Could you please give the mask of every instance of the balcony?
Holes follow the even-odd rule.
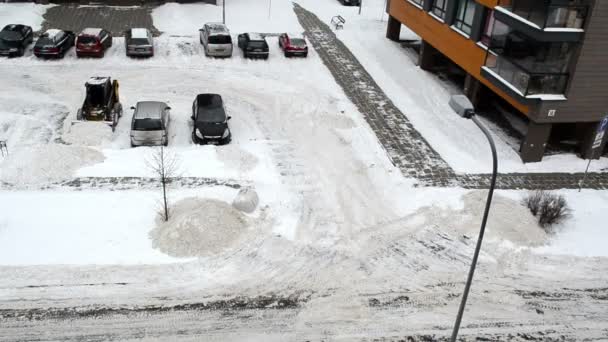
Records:
[[[484,66],[481,71],[482,75],[496,86],[509,93],[514,97],[525,103],[541,100],[564,100],[567,89],[571,61],[578,47],[578,43],[566,42],[548,42],[538,41],[527,35],[498,22],[494,27],[490,40]]]
[[[496,7],[496,19],[501,21],[517,30],[521,31],[533,37],[538,40],[547,41],[579,41],[583,36],[585,22],[589,9],[587,5],[581,5],[579,1],[565,0],[512,0],[510,3]]]
[[[528,102],[539,99],[542,100],[566,100],[564,95],[570,74],[548,70],[531,70],[515,61],[505,57],[496,55],[489,53],[485,65],[482,69],[482,73],[485,77],[494,81],[501,88],[507,87],[507,91],[524,102]]]

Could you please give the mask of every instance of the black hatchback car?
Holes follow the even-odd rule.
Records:
[[[23,56],[24,53],[27,46],[33,42],[33,32],[31,27],[29,26],[18,24],[11,24],[5,26],[0,32],[0,56],[9,56],[7,57]]]
[[[269,53],[269,48],[267,43],[264,37],[257,33],[243,33],[238,36],[238,46],[242,49],[244,58],[257,58],[268,59]]]
[[[221,95],[215,94],[199,94],[193,102],[192,111],[193,128],[192,137],[193,142],[197,144],[228,144],[231,140],[231,132],[228,126],[228,121],[232,118],[226,114]]]
[[[56,57],[57,58],[62,58],[65,54],[75,43],[75,36],[74,32],[55,29],[49,29],[40,36],[36,42],[34,48],[34,53],[37,57],[44,58]]]

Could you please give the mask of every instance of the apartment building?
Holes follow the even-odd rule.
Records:
[[[390,0],[387,9],[389,16],[387,38],[398,41],[402,23],[423,39],[418,63],[422,69],[431,69],[441,56],[450,60],[466,72],[464,91],[475,104],[490,96],[498,96],[527,118],[527,129],[520,145],[520,154],[523,162],[533,162],[542,160],[549,140],[569,139],[574,141],[582,158],[598,158],[606,146],[607,134],[598,149],[597,133],[602,119],[608,115],[608,0]]]

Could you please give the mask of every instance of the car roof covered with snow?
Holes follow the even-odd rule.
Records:
[[[142,39],[147,39],[148,37],[148,30],[145,28],[133,28],[129,31],[131,31],[131,38]]]
[[[101,28],[85,28],[81,33],[81,35],[94,36],[99,36],[102,30]]]
[[[110,80],[110,77],[92,77],[85,83],[88,85],[101,85],[105,83],[109,80]]]
[[[208,23],[204,25],[208,28],[208,30],[210,35],[222,35],[229,34],[229,31],[225,24],[221,23]]]
[[[259,33],[247,33],[249,37],[250,40],[255,41],[265,41],[265,40],[264,36]]]
[[[153,101],[141,101],[136,104],[136,107],[134,115],[134,119],[148,119],[146,118],[155,119],[160,119],[164,110],[168,107],[165,102]]]

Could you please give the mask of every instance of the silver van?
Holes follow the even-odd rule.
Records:
[[[148,29],[144,28],[133,28],[125,31],[125,39],[126,55],[130,57],[152,57],[154,54],[154,45],[153,38],[151,33]]]
[[[134,111],[132,120],[130,138],[132,147],[146,145],[146,146],[155,145],[168,145],[168,128],[170,117],[170,108],[165,102],[147,101],[137,102],[136,107],[131,107]]]
[[[207,23],[200,30],[200,41],[204,48],[206,56],[219,57],[232,57],[233,47],[232,40],[228,28],[223,23]]]

